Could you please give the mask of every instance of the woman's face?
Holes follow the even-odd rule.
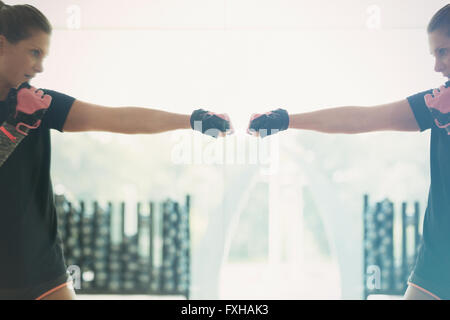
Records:
[[[43,60],[48,54],[50,42],[50,35],[41,31],[35,31],[30,38],[21,41],[16,44],[9,43],[3,35],[0,35],[0,85],[4,88],[16,88],[24,82],[26,82],[33,78],[38,73],[43,72]]]
[[[430,53],[435,57],[435,71],[441,73],[445,77],[450,78],[450,37],[440,30],[436,30],[428,34],[429,40],[430,49]]]

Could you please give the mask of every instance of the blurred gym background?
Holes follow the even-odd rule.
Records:
[[[408,205],[407,220],[420,230],[429,186],[429,133],[375,133],[356,135],[334,135],[290,130],[261,142],[244,134],[250,114],[282,107],[292,114],[339,106],[371,106],[395,101],[442,84],[446,80],[434,72],[434,61],[429,52],[426,25],[433,14],[448,2],[433,0],[339,0],[302,1],[280,0],[150,0],[107,1],[103,0],[26,1],[45,13],[54,27],[49,56],[43,65],[45,70],[32,85],[62,92],[81,100],[110,107],[137,106],[188,114],[200,107],[229,114],[237,134],[217,141],[188,130],[154,135],[123,135],[107,133],[52,133],[52,179],[59,202],[60,222],[68,260],[80,268],[82,278],[80,298],[126,297],[141,292],[140,298],[172,299],[366,299],[369,292],[383,294],[383,298],[400,298],[404,284],[404,273],[395,272],[404,267],[404,226],[401,219],[403,202]],[[414,249],[407,249],[409,264],[414,254]],[[138,225],[147,227],[137,239]],[[413,209],[418,202],[418,219]]]

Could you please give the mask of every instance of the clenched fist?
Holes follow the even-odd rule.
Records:
[[[278,109],[262,114],[254,114],[252,115],[247,129],[247,133],[257,136],[265,137],[287,129],[289,126],[289,116],[286,110],[282,109]]]
[[[208,111],[201,109],[193,111],[190,118],[191,128],[194,130],[202,132],[202,133],[216,138],[219,136],[223,137],[227,134],[233,134],[234,130],[229,117],[227,114],[218,114]]]

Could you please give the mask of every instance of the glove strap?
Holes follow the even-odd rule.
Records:
[[[0,131],[4,133],[13,143],[16,143],[17,142],[17,138],[13,136],[10,132],[7,131],[4,126],[1,126],[0,129]]]
[[[41,120],[38,120],[35,125],[36,126],[32,126],[22,122],[17,124],[16,129],[18,132],[26,136],[28,135],[28,134],[19,129],[21,125],[22,125],[29,129],[35,129],[39,127],[41,123]]]

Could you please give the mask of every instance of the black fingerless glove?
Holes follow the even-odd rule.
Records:
[[[424,96],[424,100],[430,112],[436,126],[442,129],[446,130],[447,135],[450,135],[450,88],[447,83],[445,86],[442,86],[438,89],[434,89],[431,94],[427,94]]]
[[[248,133],[257,132],[263,138],[281,131],[288,129],[289,125],[289,116],[286,110],[282,109],[278,109],[261,115],[260,114],[252,116],[248,129]]]
[[[51,103],[52,97],[24,82],[18,89],[11,89],[6,100],[6,106],[8,114],[7,118],[0,126],[0,168],[15,149],[28,134],[30,130],[38,128],[41,124],[41,120],[44,116]]]
[[[204,134],[217,138],[220,132],[225,133],[230,130],[230,122],[229,118],[225,115],[221,115],[201,109],[193,111],[190,119],[191,129],[202,132]]]

